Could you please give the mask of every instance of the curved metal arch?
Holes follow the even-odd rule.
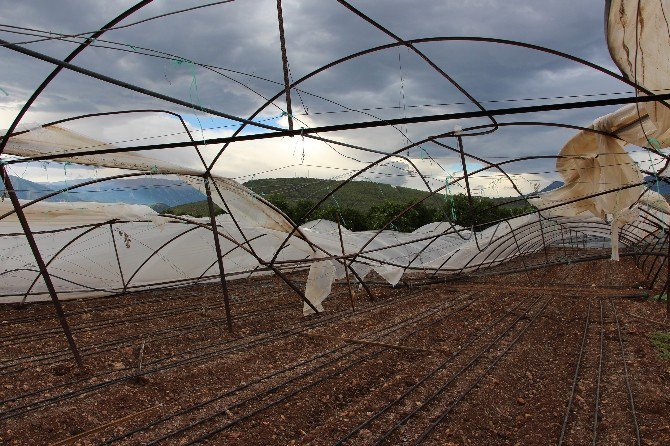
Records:
[[[290,84],[288,88],[292,89],[303,82],[328,69],[347,61],[375,52],[409,44],[413,45],[423,43],[455,41],[478,42],[501,44],[520,47],[550,54],[587,66],[623,82],[643,92],[648,95],[654,95],[654,93],[632,81],[605,68],[581,58],[563,52],[538,45],[508,39],[504,39],[481,37],[468,37],[446,36],[444,37],[434,37],[413,39],[405,41],[402,43],[398,42],[382,45],[370,48],[353,53],[331,62],[316,69]],[[283,89],[271,98],[251,115],[249,120],[253,119],[259,114],[268,106],[282,95],[285,90]],[[210,171],[230,143],[226,143],[224,146],[214,158],[209,168]],[[233,137],[236,136],[245,128],[246,124],[244,123],[233,133]],[[666,106],[670,107],[667,103],[663,102]]]
[[[113,27],[118,23],[136,12],[154,0],[142,0],[131,7],[113,19],[84,41],[64,59],[65,63],[71,61],[97,38],[104,34],[109,28]],[[2,154],[9,138],[8,137],[16,128],[25,114],[42,92],[61,71],[64,68],[61,66],[57,66],[33,93],[23,106],[8,129],[5,135],[0,142],[0,154]]]
[[[117,220],[113,219],[100,223],[96,224],[74,237],[58,250],[44,265],[48,268],[51,263],[64,251],[75,242],[87,234],[101,227],[116,221]],[[35,285],[39,279],[43,275],[39,272],[33,281],[24,295],[21,304],[24,304],[28,296]]]
[[[195,226],[187,229],[171,238],[159,247],[152,252],[138,267],[131,275],[124,284],[123,284],[125,289],[128,286],[132,280],[147,263],[154,257],[164,248],[181,237],[199,228],[200,227]]]

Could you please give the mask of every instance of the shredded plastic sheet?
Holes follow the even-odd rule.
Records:
[[[668,204],[663,197],[642,187],[643,176],[638,167],[623,148],[626,143],[647,147],[654,151],[670,146],[670,108],[658,102],[628,105],[595,121],[590,127],[593,131],[582,130],[561,149],[556,165],[565,185],[529,201],[539,209],[552,208],[543,212],[544,215],[561,216],[593,215],[611,223],[612,259],[619,260],[619,230],[626,224],[635,222],[639,215],[639,202],[667,212]],[[670,52],[669,31],[665,10],[670,11],[670,1],[663,0],[648,2],[625,0],[609,0],[606,9],[606,31],[608,44],[612,58],[627,78],[654,92],[665,92],[670,73],[667,57]],[[616,134],[618,139],[607,134]]]
[[[609,0],[606,11],[606,26],[607,42],[612,58],[620,70],[628,79],[636,82],[651,91],[660,94],[668,92],[668,79],[670,79],[670,64],[668,64],[668,55],[670,50],[669,27],[670,1],[666,0],[641,1],[635,0]],[[638,105],[641,118],[648,115],[655,129],[647,127],[649,124],[643,122],[646,133],[661,142],[663,147],[667,147],[670,140],[670,109],[659,102],[651,102]]]
[[[43,127],[39,126],[28,128],[22,133],[11,137],[7,144],[4,153],[29,158],[51,155],[64,154],[61,158],[54,159],[54,161],[69,162],[85,165],[135,170],[158,173],[193,174],[198,174],[202,171],[184,166],[171,163],[165,160],[152,157],[144,152],[126,152],[104,153],[77,156],[76,152],[101,151],[119,148],[112,144],[91,138],[57,125]]]
[[[79,225],[116,220],[128,221],[151,220],[159,223],[160,218],[154,210],[147,206],[118,203],[76,202],[41,202],[24,208],[24,213],[29,222],[41,224],[48,222],[60,225],[74,224]],[[19,223],[17,216],[10,200],[7,199],[0,201],[0,216],[10,214],[0,221],[0,227],[7,229],[17,228]],[[19,200],[23,207],[28,201]]]

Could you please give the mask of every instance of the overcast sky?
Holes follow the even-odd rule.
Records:
[[[77,65],[194,104],[183,108],[64,70],[44,92],[22,122],[39,123],[87,113],[128,109],[165,109],[181,113],[197,136],[228,136],[234,129],[233,122],[201,114],[197,108],[206,107],[244,118],[282,89],[283,79],[275,0],[237,0],[106,32],[98,44],[112,48],[89,47],[73,61]],[[404,39],[441,36],[483,36],[519,40],[570,53],[616,71],[605,44],[603,0],[373,0],[351,1],[353,5]],[[301,84],[301,94],[292,93],[294,113],[304,126],[311,126],[477,109],[464,95],[407,48],[394,48],[365,55],[330,69]],[[487,108],[561,102],[569,99],[529,100],[577,95],[622,93],[631,90],[618,81],[573,62],[529,50],[485,43],[441,42],[417,46]],[[293,80],[339,58],[392,40],[333,0],[283,0],[287,52]],[[379,156],[297,137],[231,145],[217,165],[216,172],[243,181],[253,178],[305,176],[342,179]],[[131,1],[0,0],[0,38],[14,42],[33,40],[34,36],[14,34],[7,25],[71,35],[95,30],[135,3]],[[562,129],[534,127],[507,127],[487,136],[465,138],[465,151],[492,161],[536,154],[555,155],[574,132]],[[156,113],[82,120],[68,127],[121,146],[184,140],[178,120]],[[0,84],[0,128],[7,128],[22,104],[53,67],[48,64],[3,48]],[[467,126],[487,123],[485,119],[403,126],[400,130],[391,128],[330,133],[329,138],[386,152],[433,135],[453,130],[455,125]],[[437,185],[461,171],[459,158],[432,143],[408,153],[415,165]],[[553,161],[513,163],[509,168],[525,192],[556,179]],[[501,122],[531,120],[586,125],[612,108],[507,116]],[[406,162],[397,158],[362,177],[394,184],[422,187]],[[128,24],[175,10],[208,3],[213,0],[155,1],[120,24]],[[513,190],[492,171],[473,179],[474,187],[483,195],[513,195]],[[75,47],[75,43],[52,40],[25,46],[61,59]],[[59,167],[42,168],[13,168],[14,173],[38,181],[63,179]],[[260,113],[266,123],[285,127],[288,120],[280,115],[285,106],[283,98]],[[192,149],[174,149],[158,155],[185,164],[198,165]],[[176,58],[216,67],[216,72],[192,64],[176,62]],[[69,168],[70,175],[90,176],[90,172]],[[484,166],[470,159],[468,169]],[[220,146],[209,146],[210,157]]]

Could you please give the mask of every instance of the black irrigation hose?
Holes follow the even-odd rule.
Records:
[[[162,296],[150,298],[135,297],[131,294],[147,293],[155,291],[159,291],[162,289],[152,289],[148,291],[131,292],[85,299],[94,301],[101,300],[115,299],[112,303],[89,306],[72,310],[67,310],[67,308],[72,301],[65,300],[63,303],[64,308],[68,317],[81,314],[89,314],[93,312],[100,312],[109,311],[121,308],[126,309],[129,307],[164,302],[170,302],[174,300],[184,300],[186,296],[189,298],[202,295],[204,290],[197,292],[183,292],[177,295]],[[3,321],[3,325],[12,325],[35,322],[43,320],[53,320],[53,314],[39,314],[32,316],[26,316],[12,319],[7,321]],[[230,297],[232,303],[243,303],[249,301],[251,298],[242,299],[238,297]],[[28,305],[38,304],[47,307],[51,311],[50,302],[45,301],[43,302],[36,302]],[[120,298],[134,298],[134,300],[127,302],[115,300]],[[218,292],[220,288],[216,285],[210,285],[208,286],[216,289],[214,292]],[[203,297],[202,300],[207,300],[209,297]],[[207,288],[207,285],[200,285]],[[27,305],[22,308],[27,308]]]
[[[590,322],[591,308],[591,302],[589,301],[582,339],[578,355],[571,389],[560,434],[558,442],[558,446],[562,445],[564,441],[572,406],[574,400],[581,363],[583,359]]]
[[[124,317],[117,319],[111,319],[103,322],[95,321],[88,324],[72,325],[72,331],[76,333],[89,332],[120,326],[131,323],[137,323],[146,322],[171,316],[179,316],[190,313],[199,312],[203,310],[216,310],[224,304],[211,304],[213,305],[194,304],[166,309],[152,313],[128,318]],[[36,332],[19,334],[7,337],[3,341],[3,345],[12,344],[16,341],[30,342],[33,341],[40,341],[42,336],[60,333],[61,328],[53,328]]]
[[[597,372],[596,385],[595,407],[594,414],[593,432],[592,441],[592,446],[596,446],[600,405],[600,392],[602,369],[604,350],[604,327],[603,306],[602,299],[599,299],[600,313],[600,328],[599,351],[599,360]]]
[[[135,341],[149,339],[153,343],[163,341],[214,326],[225,323],[226,317],[212,318],[206,321],[177,327],[169,327],[153,332],[123,337],[109,341],[85,346],[80,348],[81,357],[91,356],[114,350],[120,346],[131,345]],[[0,366],[0,376],[19,372],[28,369],[37,364],[52,366],[58,363],[69,361],[70,351],[65,349],[14,359],[11,364],[4,364]],[[234,320],[255,320],[262,316],[295,307],[295,303],[291,302],[277,306],[238,314]],[[9,371],[5,370],[26,361],[30,362],[30,366]],[[45,363],[43,361],[56,358],[63,358]],[[167,334],[167,336],[156,337],[161,334]]]
[[[204,406],[204,405],[221,399],[255,384],[277,375],[285,373],[307,363],[336,352],[351,347],[351,345],[345,345],[321,353],[309,359],[300,361],[293,365],[278,371],[273,372],[251,382],[225,392],[225,393],[206,401],[190,407],[183,409],[176,413],[169,415],[158,420],[153,421],[147,425],[137,428],[119,437],[116,437],[103,443],[105,446],[139,432],[147,429],[181,415],[191,412]],[[419,328],[403,338],[407,337],[432,327],[436,324],[443,321],[454,313],[462,311],[480,298],[476,298],[454,312],[448,314],[441,317],[427,325]],[[364,337],[369,339],[372,333]]]
[[[26,398],[44,392],[54,390],[58,388],[66,387],[70,385],[74,385],[87,380],[90,378],[97,378],[103,376],[109,375],[117,371],[109,371],[107,372],[103,372],[80,379],[49,387],[40,389],[26,393],[0,401],[0,405]],[[201,329],[204,326],[208,326],[213,325],[219,322],[225,322],[225,317],[212,320],[190,326],[183,326],[188,329],[188,330],[174,336],[181,336],[181,334]],[[147,337],[151,341],[168,339],[171,337],[169,336],[159,338]],[[130,337],[129,340],[140,340],[145,337],[141,335]],[[232,338],[219,344],[231,343],[241,338]],[[133,367],[127,367],[124,369],[119,370],[124,371],[133,370]],[[62,355],[67,356],[69,351],[65,350]],[[170,328],[162,331],[163,332],[170,332]],[[106,345],[110,343],[101,343],[101,345]],[[93,353],[99,353],[102,351],[97,351]],[[168,356],[169,359],[174,356]],[[23,370],[26,368],[18,370],[19,371]]]
[[[292,371],[299,367],[314,361],[327,355],[352,347],[349,345],[345,345],[328,350],[304,360],[298,362],[279,370],[272,372],[243,385],[237,387],[217,396],[180,410],[177,412],[153,421],[146,425],[134,429],[121,435],[108,440],[102,445],[108,445],[150,428],[181,415],[197,410],[207,405],[259,383],[273,377]],[[370,333],[366,338],[374,334]],[[448,317],[444,316],[441,319]]]
[[[184,432],[224,414],[231,409],[236,408],[250,401],[272,394],[303,377],[312,376],[315,372],[341,360],[358,351],[365,349],[368,346],[362,345],[354,348],[350,351],[326,362],[313,369],[304,372],[270,388],[235,403],[224,410],[216,412],[160,437],[146,444],[149,446]],[[351,364],[320,379],[294,391],[275,401],[256,409],[249,413],[228,423],[220,429],[224,430],[258,413],[268,409],[301,392],[342,372],[351,368],[355,364]],[[409,325],[413,325],[431,316],[443,308],[444,303],[438,307],[430,310],[427,314],[407,320],[401,324],[392,326],[383,333],[371,339],[374,341],[393,333]],[[459,308],[433,321],[426,326],[419,327],[399,338],[396,342],[404,340],[443,321],[454,314],[467,308],[482,297],[477,297]],[[353,362],[357,364],[371,359],[388,350],[387,346],[378,351],[370,353]],[[350,346],[344,346],[332,350],[333,352],[344,349]]]
[[[552,299],[551,297],[531,319],[527,325],[523,328],[503,351],[486,369],[473,384],[466,389],[457,400],[453,402],[451,406],[441,413],[440,415],[417,440],[413,445],[417,445],[423,443],[442,420],[451,413],[456,406],[461,403],[464,399],[483,379],[486,376],[492,371],[503,358],[510,351],[533,324],[538,317],[542,314]]]
[[[340,446],[350,439],[360,431],[376,420],[384,414],[391,408],[403,400],[417,389],[421,385],[444,368],[447,364],[451,362],[464,350],[472,345],[492,328],[508,316],[530,298],[527,298],[520,301],[510,309],[502,316],[487,325],[480,330],[477,335],[473,336],[466,342],[429,373],[403,392],[403,393],[367,419],[358,425],[343,437],[338,440],[333,446]]]
[[[180,307],[174,307],[147,314],[140,315],[133,318],[129,318],[125,316],[117,319],[111,319],[104,321],[95,321],[88,324],[72,325],[72,332],[86,332],[113,327],[119,325],[136,322],[144,322],[169,316],[178,316],[183,314],[205,310],[215,310],[222,307],[224,303],[219,303],[213,299],[208,299],[204,301],[201,301]],[[2,339],[4,344],[9,344],[16,340],[29,341],[41,341],[40,336],[57,333],[60,333],[61,328],[50,328],[38,332],[22,333]],[[214,302],[209,305],[204,305],[207,301]],[[243,302],[254,302],[253,298]]]
[[[349,316],[358,316],[380,308],[385,308],[395,304],[401,299],[405,301],[422,296],[417,291],[409,296],[405,296],[374,304],[353,313],[338,314],[302,321],[295,326],[281,330],[271,330],[254,334],[256,338],[238,345],[224,346],[239,339],[229,340],[210,344],[207,348],[224,345],[220,350],[201,354],[152,369],[146,369],[140,373],[134,373],[130,375],[115,378],[80,389],[74,390],[39,401],[25,404],[5,411],[0,412],[0,421],[6,419],[13,418],[36,409],[60,402],[60,401],[95,391],[108,386],[134,379],[138,377],[160,372],[186,365],[204,362],[213,357],[244,350],[255,346],[268,344],[297,334],[335,320],[341,320]],[[73,381],[40,389],[27,394],[16,396],[13,400],[21,399],[33,395],[77,384],[90,379],[109,375],[116,372],[103,372]],[[173,355],[151,362],[158,363],[181,355]],[[119,371],[130,371],[136,369],[129,367]],[[192,353],[192,351],[188,351],[183,354]]]
[[[439,396],[461,375],[469,369],[485,354],[489,351],[505,336],[514,329],[514,328],[531,310],[543,297],[540,296],[500,334],[492,341],[488,344],[473,358],[469,362],[453,375],[424,401],[417,407],[398,421],[375,442],[375,446],[383,444],[395,431],[399,429],[418,413],[425,408]],[[549,299],[543,308],[546,306],[551,299]]]
[[[211,325],[220,320],[217,318],[213,318],[208,321],[168,328],[145,334],[133,336],[129,336],[115,339],[94,344],[87,345],[82,348],[82,351],[90,348],[109,345],[119,342],[135,339],[142,339],[143,337],[150,336],[154,339],[164,339],[162,338],[153,338],[157,334],[169,331],[173,332],[206,325]],[[54,357],[63,354],[70,355],[68,348],[63,350],[57,350],[30,355],[26,355],[5,360],[0,365],[0,370],[4,369],[21,360],[30,360],[44,357],[47,355]],[[236,318],[250,318],[252,313],[262,312],[262,309],[249,312],[237,314]],[[248,299],[243,301],[239,299],[238,303],[245,303],[254,299]],[[265,302],[274,298],[260,300],[259,302]]]
[[[621,354],[624,372],[624,375],[632,417],[636,439],[636,445],[641,446],[641,435],[637,419],[635,405],[627,367],[625,351],[621,333],[619,320],[616,306],[610,298],[610,304],[613,310],[615,318],[618,338]]]

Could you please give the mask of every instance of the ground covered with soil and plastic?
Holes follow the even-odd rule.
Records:
[[[64,302],[64,307],[87,370],[78,371],[52,308],[48,303],[0,307],[3,337],[0,341],[0,443],[10,445],[77,444],[87,445],[218,444],[247,445],[377,445],[386,444],[467,445],[625,444],[670,445],[670,359],[662,359],[663,338],[670,328],[665,317],[665,303],[642,297],[645,277],[630,256],[619,262],[602,260],[467,278],[424,286],[370,286],[374,300],[361,288],[352,286],[354,310],[346,281],[336,284],[322,314],[302,317],[302,304],[288,286],[276,277],[230,281],[234,332],[227,332],[222,294],[217,284],[129,294],[125,296]],[[304,282],[305,274],[294,273],[291,279]]]

